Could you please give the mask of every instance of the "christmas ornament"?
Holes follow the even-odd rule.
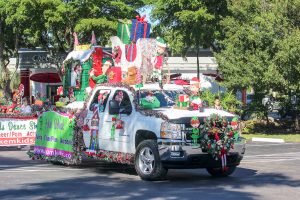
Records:
[[[177,102],[177,106],[180,108],[187,108],[189,105],[189,100],[190,102],[189,97],[188,95],[178,95]]]
[[[160,106],[160,102],[157,98],[152,92],[148,92],[147,96],[146,97],[141,99],[141,104],[140,102],[141,107],[143,107],[145,109],[150,109],[159,108]]]
[[[122,81],[122,74],[121,67],[112,67],[108,69],[107,72],[108,79],[108,83],[118,83]]]
[[[130,20],[122,20],[120,19],[118,20],[117,35],[124,44],[130,44],[130,38],[132,26],[132,21]]]
[[[222,167],[223,171],[227,169],[227,163],[226,156],[230,149],[235,147],[234,146],[234,140],[231,126],[228,126],[228,123],[226,118],[216,114],[213,114],[206,118],[202,128],[201,129],[201,147],[204,151],[209,153],[215,160],[221,159]]]
[[[199,129],[200,121],[198,117],[192,117],[191,122],[191,126],[193,127],[192,132],[192,136],[191,136],[193,140],[193,146],[195,147],[199,147],[198,140],[200,138]]]
[[[166,49],[167,46],[165,42],[161,37],[157,37],[156,40],[156,56],[152,58],[153,68],[153,72],[152,77],[154,78],[158,78],[159,82],[163,81],[162,80],[162,70],[164,57],[164,53]]]
[[[137,54],[137,45],[133,43],[132,44],[126,45],[125,48],[125,53],[126,59],[128,62],[132,62],[135,61]]]
[[[125,78],[122,82],[129,85],[135,85],[137,82],[137,68],[134,66],[130,67],[128,69],[126,80]]]
[[[239,137],[239,127],[238,118],[236,117],[234,117],[231,122],[230,124],[232,128],[233,134],[233,138],[234,136],[235,141],[237,141]]]
[[[136,19],[133,19],[132,22],[132,27],[131,32],[130,39],[132,42],[136,42],[138,39],[143,38],[148,38],[150,33],[150,29],[151,25],[145,20],[146,16],[140,17],[141,16],[136,16]]]
[[[116,123],[117,119],[117,115],[113,115],[112,119],[112,123],[111,132],[110,139],[113,140],[115,139]]]

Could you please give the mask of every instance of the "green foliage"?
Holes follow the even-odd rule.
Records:
[[[116,34],[117,19],[121,18],[126,18],[130,19],[134,17],[138,14],[136,10],[144,5],[143,0],[137,0],[133,1],[129,0],[92,0],[67,0],[0,0],[0,69],[2,72],[0,79],[0,88],[5,88],[6,93],[10,84],[6,85],[12,77],[8,75],[7,65],[10,57],[18,57],[17,49],[21,48],[28,48],[41,47],[55,54],[62,52],[70,52],[73,48],[73,31],[78,32],[79,43],[90,43],[91,37],[91,32],[94,31],[97,37],[97,41],[99,45],[106,45],[109,41],[109,37]]]
[[[214,106],[215,96],[215,94],[208,90],[204,90],[201,94],[201,100],[204,101],[209,105],[206,106],[212,107]]]
[[[223,109],[233,113],[240,114],[241,112],[241,103],[236,97],[232,91],[230,91],[222,94],[220,99],[221,101],[221,105],[223,108]]]
[[[238,0],[234,1],[230,0],[228,4],[229,15],[222,20],[221,25],[224,30],[224,39],[217,41],[222,50],[214,54],[218,62],[220,71],[225,79],[221,84],[229,89],[240,90],[245,88],[252,87],[257,95],[255,100],[249,110],[255,112],[259,117],[263,116],[267,116],[266,108],[261,105],[261,101],[265,94],[268,94],[270,89],[278,92],[283,95],[293,92],[299,94],[300,63],[299,20],[299,15],[297,11],[300,9],[300,0],[282,1],[263,1],[259,0],[247,1]]]
[[[227,11],[226,0],[206,0],[202,1],[192,0],[147,0],[146,2],[154,8],[151,15],[154,20],[158,20],[158,25],[154,29],[155,34],[162,35],[166,40],[174,53],[180,53],[184,56],[186,52],[190,47],[196,49],[200,47],[211,47],[215,48],[214,42],[220,35],[220,27],[219,23],[221,18],[226,15]]]
[[[221,102],[221,105],[223,109],[232,113],[241,114],[241,103],[236,97],[232,91],[219,94],[215,94],[208,90],[206,90],[201,93],[201,99],[207,103],[209,107],[214,107],[214,102],[216,97],[220,97],[219,98]]]
[[[254,133],[254,128],[256,121],[257,120],[250,120],[242,122],[243,123],[242,134],[249,134]]]

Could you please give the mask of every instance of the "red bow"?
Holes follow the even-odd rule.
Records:
[[[147,15],[145,15],[141,17],[137,15],[136,18],[138,21],[139,22],[143,23],[147,23],[146,18],[145,20],[146,16]]]

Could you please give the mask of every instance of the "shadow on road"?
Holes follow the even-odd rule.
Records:
[[[257,195],[245,190],[247,186],[258,187],[262,187],[275,185],[278,187],[283,186],[300,187],[300,180],[294,180],[279,173],[262,173],[258,174],[255,170],[243,168],[238,168],[232,177],[222,178],[213,178],[205,173],[201,173],[201,170],[170,170],[166,181],[148,182],[135,178],[136,174],[133,167],[125,165],[121,165],[105,163],[100,164],[98,162],[96,166],[92,167],[88,165],[86,171],[86,176],[83,171],[79,171],[78,178],[70,178],[62,180],[48,181],[42,181],[39,183],[31,183],[24,185],[20,188],[13,189],[2,191],[0,190],[0,199],[79,199],[148,199],[159,198],[176,200],[195,199],[202,197],[206,199],[243,199],[248,200],[258,198]],[[133,177],[126,175],[135,175]]]
[[[238,199],[249,200],[256,199],[261,197],[253,192],[255,188],[287,186],[291,188],[295,188],[300,187],[300,180],[296,180],[281,173],[259,173],[254,169],[250,169],[241,167],[237,169],[231,177],[223,178],[214,178],[209,175],[203,169],[183,170],[169,170],[166,181],[148,182],[140,180],[137,175],[133,166],[110,163],[86,159],[82,165],[70,167],[46,165],[46,168],[57,169],[57,172],[37,172],[26,175],[30,175],[38,177],[37,182],[24,182],[23,184],[17,183],[13,189],[0,189],[0,200],[9,199],[112,199],[153,199],[157,198],[175,200],[198,199],[218,199],[227,200]],[[5,165],[12,166],[1,169],[2,170],[38,165],[42,168],[47,162],[38,160],[30,160],[26,155],[26,151],[20,152],[7,151],[0,154],[0,166]],[[53,177],[48,178],[42,173],[53,173]],[[63,171],[64,168],[75,169],[68,171]],[[12,174],[7,177],[17,177]],[[2,179],[3,185],[6,181]]]

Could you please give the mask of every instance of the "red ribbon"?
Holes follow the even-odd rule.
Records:
[[[136,17],[136,18],[139,22],[144,23],[148,22],[145,20],[146,16],[147,15],[143,15],[141,18],[138,14]]]
[[[228,170],[227,163],[226,152],[224,147],[222,147],[221,151],[221,155],[222,169],[223,173],[224,172]]]

